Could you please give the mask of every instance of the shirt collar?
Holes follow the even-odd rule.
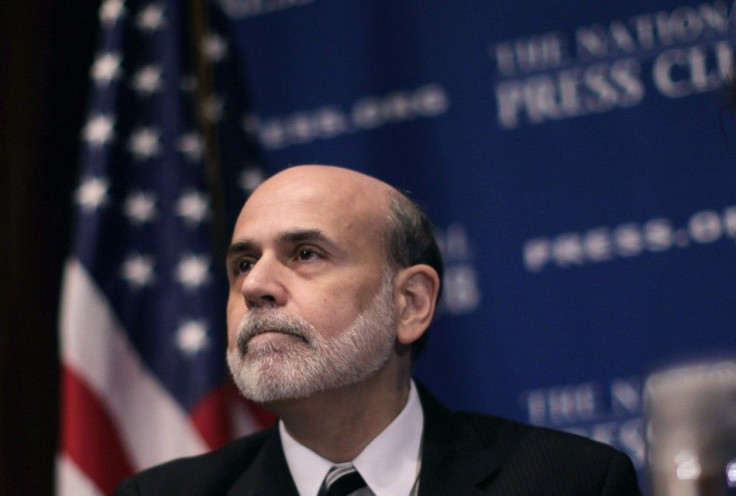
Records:
[[[410,385],[409,399],[400,413],[352,462],[375,496],[409,495],[416,481],[420,466],[420,449],[424,418],[420,400],[413,380]],[[283,422],[278,422],[282,445],[289,469],[301,496],[316,496],[323,479],[334,463],[318,455],[295,440],[284,427]]]

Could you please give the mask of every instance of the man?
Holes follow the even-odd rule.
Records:
[[[121,484],[117,494],[260,495],[374,494],[378,496],[491,494],[496,495],[599,495],[622,496],[638,494],[635,474],[629,458],[614,449],[577,436],[527,426],[493,417],[448,411],[422,387],[411,380],[411,367],[436,309],[442,269],[441,258],[427,218],[410,200],[388,185],[368,176],[342,168],[312,165],[289,168],[266,181],[250,196],[237,220],[227,258],[230,287],[227,312],[229,342],[227,360],[236,383],[245,396],[265,406],[280,418],[277,426],[229,444],[213,453],[176,461],[149,470]],[[334,493],[342,485],[350,486],[344,493]]]

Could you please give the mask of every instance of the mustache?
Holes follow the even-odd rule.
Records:
[[[271,332],[277,332],[294,336],[299,338],[309,344],[313,341],[316,331],[311,325],[299,318],[286,315],[272,309],[261,309],[257,310],[253,310],[244,316],[239,325],[237,331],[237,348],[243,353],[247,352],[249,342],[254,337],[260,334]]]

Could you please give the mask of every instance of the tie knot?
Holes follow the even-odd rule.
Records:
[[[327,474],[319,491],[318,496],[349,496],[366,487],[366,483],[351,463],[342,463],[333,466]]]

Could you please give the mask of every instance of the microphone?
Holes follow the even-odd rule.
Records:
[[[717,496],[736,495],[736,360],[730,359],[687,363],[669,367],[651,374],[645,383],[644,400],[647,430],[649,474],[654,496]]]

